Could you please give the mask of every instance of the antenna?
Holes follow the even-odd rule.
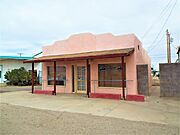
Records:
[[[19,57],[23,56],[21,55],[25,53],[23,53],[16,53],[20,56]]]

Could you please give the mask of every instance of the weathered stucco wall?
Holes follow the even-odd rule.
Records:
[[[141,43],[138,39],[134,34],[131,34],[119,36],[115,36],[109,33],[107,34],[94,35],[90,33],[82,33],[84,34],[80,34],[74,35],[65,40],[58,41],[53,44],[54,45],[48,46],[44,46],[43,49],[43,56],[54,55],[58,55],[69,54],[86,52],[107,50],[118,49],[133,48],[136,50],[129,56],[125,57],[126,69],[127,89],[126,87],[127,94],[131,94],[134,95],[138,94],[137,89],[137,78],[136,65],[141,64],[148,64],[148,68],[151,69],[150,62],[150,58],[142,47]],[[62,65],[66,66],[66,73],[67,83],[66,87],[62,86],[57,86],[57,91],[60,92],[66,91],[67,93],[72,92],[72,65],[86,65],[85,61],[69,61],[65,62],[57,62],[57,66]],[[96,59],[90,60],[91,68],[91,80],[98,80],[98,64],[117,63],[121,63],[121,58],[115,58],[111,59]],[[121,88],[109,88],[95,86],[92,81],[91,84],[91,89],[93,93],[95,87],[95,92],[102,93],[122,93],[122,92]],[[47,83],[47,67],[48,65],[52,65],[54,63],[43,63],[43,73],[44,89],[48,90],[52,90],[54,86],[48,86]],[[152,72],[149,72],[148,76],[150,81],[150,73]],[[151,82],[149,82],[149,87],[151,84]],[[137,47],[140,46],[140,49]]]
[[[126,35],[120,36],[115,36],[111,34],[106,34],[94,35],[90,33],[84,33],[82,34],[72,35],[72,36],[65,40],[58,41],[53,44],[54,45],[48,46],[44,46],[43,49],[43,56],[54,55],[59,55],[77,53],[88,52],[95,51],[99,51],[116,49],[131,48],[135,47],[134,46],[134,41],[135,35],[133,34]]]
[[[151,60],[148,54],[144,48],[143,49],[142,43],[137,39],[139,38],[135,38],[135,45],[136,59],[136,64],[138,65],[142,65],[147,64],[148,66],[148,86],[150,87],[152,86],[152,82],[151,69]]]
[[[118,63],[121,63],[121,58],[110,58],[106,59],[102,59],[90,60],[91,70],[91,92],[104,93],[115,93],[122,94],[122,90],[121,88],[113,87],[98,87],[98,84],[94,82],[94,80],[98,80],[98,64]],[[128,94],[137,94],[137,88],[136,71],[136,65],[131,63],[135,63],[134,56],[135,55],[130,55],[132,56],[125,57],[126,69],[126,74],[127,86]],[[66,86],[58,86],[57,84],[57,92],[61,92],[70,93],[72,92],[72,65],[77,66],[86,66],[86,61],[84,60],[80,60],[82,61],[73,61],[61,62],[57,62],[57,66],[65,66],[66,68],[66,77],[67,83],[66,81]],[[42,71],[43,79],[43,89],[48,90],[53,90],[53,85],[47,85],[47,66],[53,66],[53,62],[44,62],[43,65],[43,73]]]
[[[169,96],[180,97],[180,63],[173,63],[169,64],[165,63],[167,64],[161,64],[159,65],[160,71],[160,96],[164,97]]]

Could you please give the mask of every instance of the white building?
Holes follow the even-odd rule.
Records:
[[[0,83],[2,83],[6,82],[6,80],[4,76],[7,71],[12,71],[10,70],[21,68],[19,67],[24,67],[27,71],[31,71],[31,64],[27,63],[23,63],[24,60],[28,60],[34,58],[32,57],[16,56],[0,56]],[[36,67],[34,67],[35,69],[35,73],[36,73],[39,78],[40,76],[40,83],[41,81],[41,75],[42,67],[40,63],[36,63],[34,66]],[[37,56],[36,54],[35,56]]]

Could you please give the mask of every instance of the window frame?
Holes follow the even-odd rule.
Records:
[[[122,63],[104,63],[102,64],[98,64],[98,87],[101,88],[122,88],[122,71],[121,73],[122,69]],[[112,78],[114,78],[112,75],[112,69],[110,72],[111,75],[109,80],[107,79],[103,79],[109,81],[108,83],[109,83],[109,86],[104,86],[107,85],[107,84],[102,85],[101,86],[100,81],[104,80],[100,78],[100,70],[99,70],[101,65],[103,65],[107,66],[107,65],[112,68],[113,65],[117,65],[115,66],[119,65],[121,67],[120,76],[119,75],[120,79],[117,79],[117,81],[119,83],[118,86],[113,85],[114,82],[112,82],[113,80]],[[124,63],[124,78],[126,81],[126,63]],[[126,88],[126,84],[125,82],[125,86]],[[107,70],[106,72],[108,72]],[[115,80],[116,80],[115,78],[114,81]]]
[[[66,86],[66,72],[66,66],[56,66],[56,85],[59,86],[64,86],[62,87]],[[54,81],[54,67],[52,66],[47,66],[47,84],[48,86],[52,86]],[[58,78],[59,74],[58,76],[59,73],[61,77],[62,73],[62,72],[64,69],[65,72],[63,73],[64,75],[64,79],[58,79]],[[49,72],[53,72],[50,74],[53,74],[52,77],[49,77]],[[59,84],[63,82],[59,82],[62,81],[64,82],[62,83],[64,84]],[[50,81],[52,81],[52,84],[49,82]],[[49,78],[53,78],[50,80],[49,79]],[[65,68],[63,69],[59,69],[61,68]],[[50,70],[52,71],[49,71]]]

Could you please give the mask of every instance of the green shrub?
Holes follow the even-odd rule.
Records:
[[[31,74],[31,73],[27,71],[26,71],[24,67],[22,67],[18,69],[14,69],[10,71],[6,72],[5,77],[6,80],[7,78],[7,84],[9,85],[13,85],[22,86],[31,85],[31,79],[32,81]],[[37,79],[38,80],[36,76],[33,77],[35,77],[34,81],[35,79],[35,83],[37,83]]]

